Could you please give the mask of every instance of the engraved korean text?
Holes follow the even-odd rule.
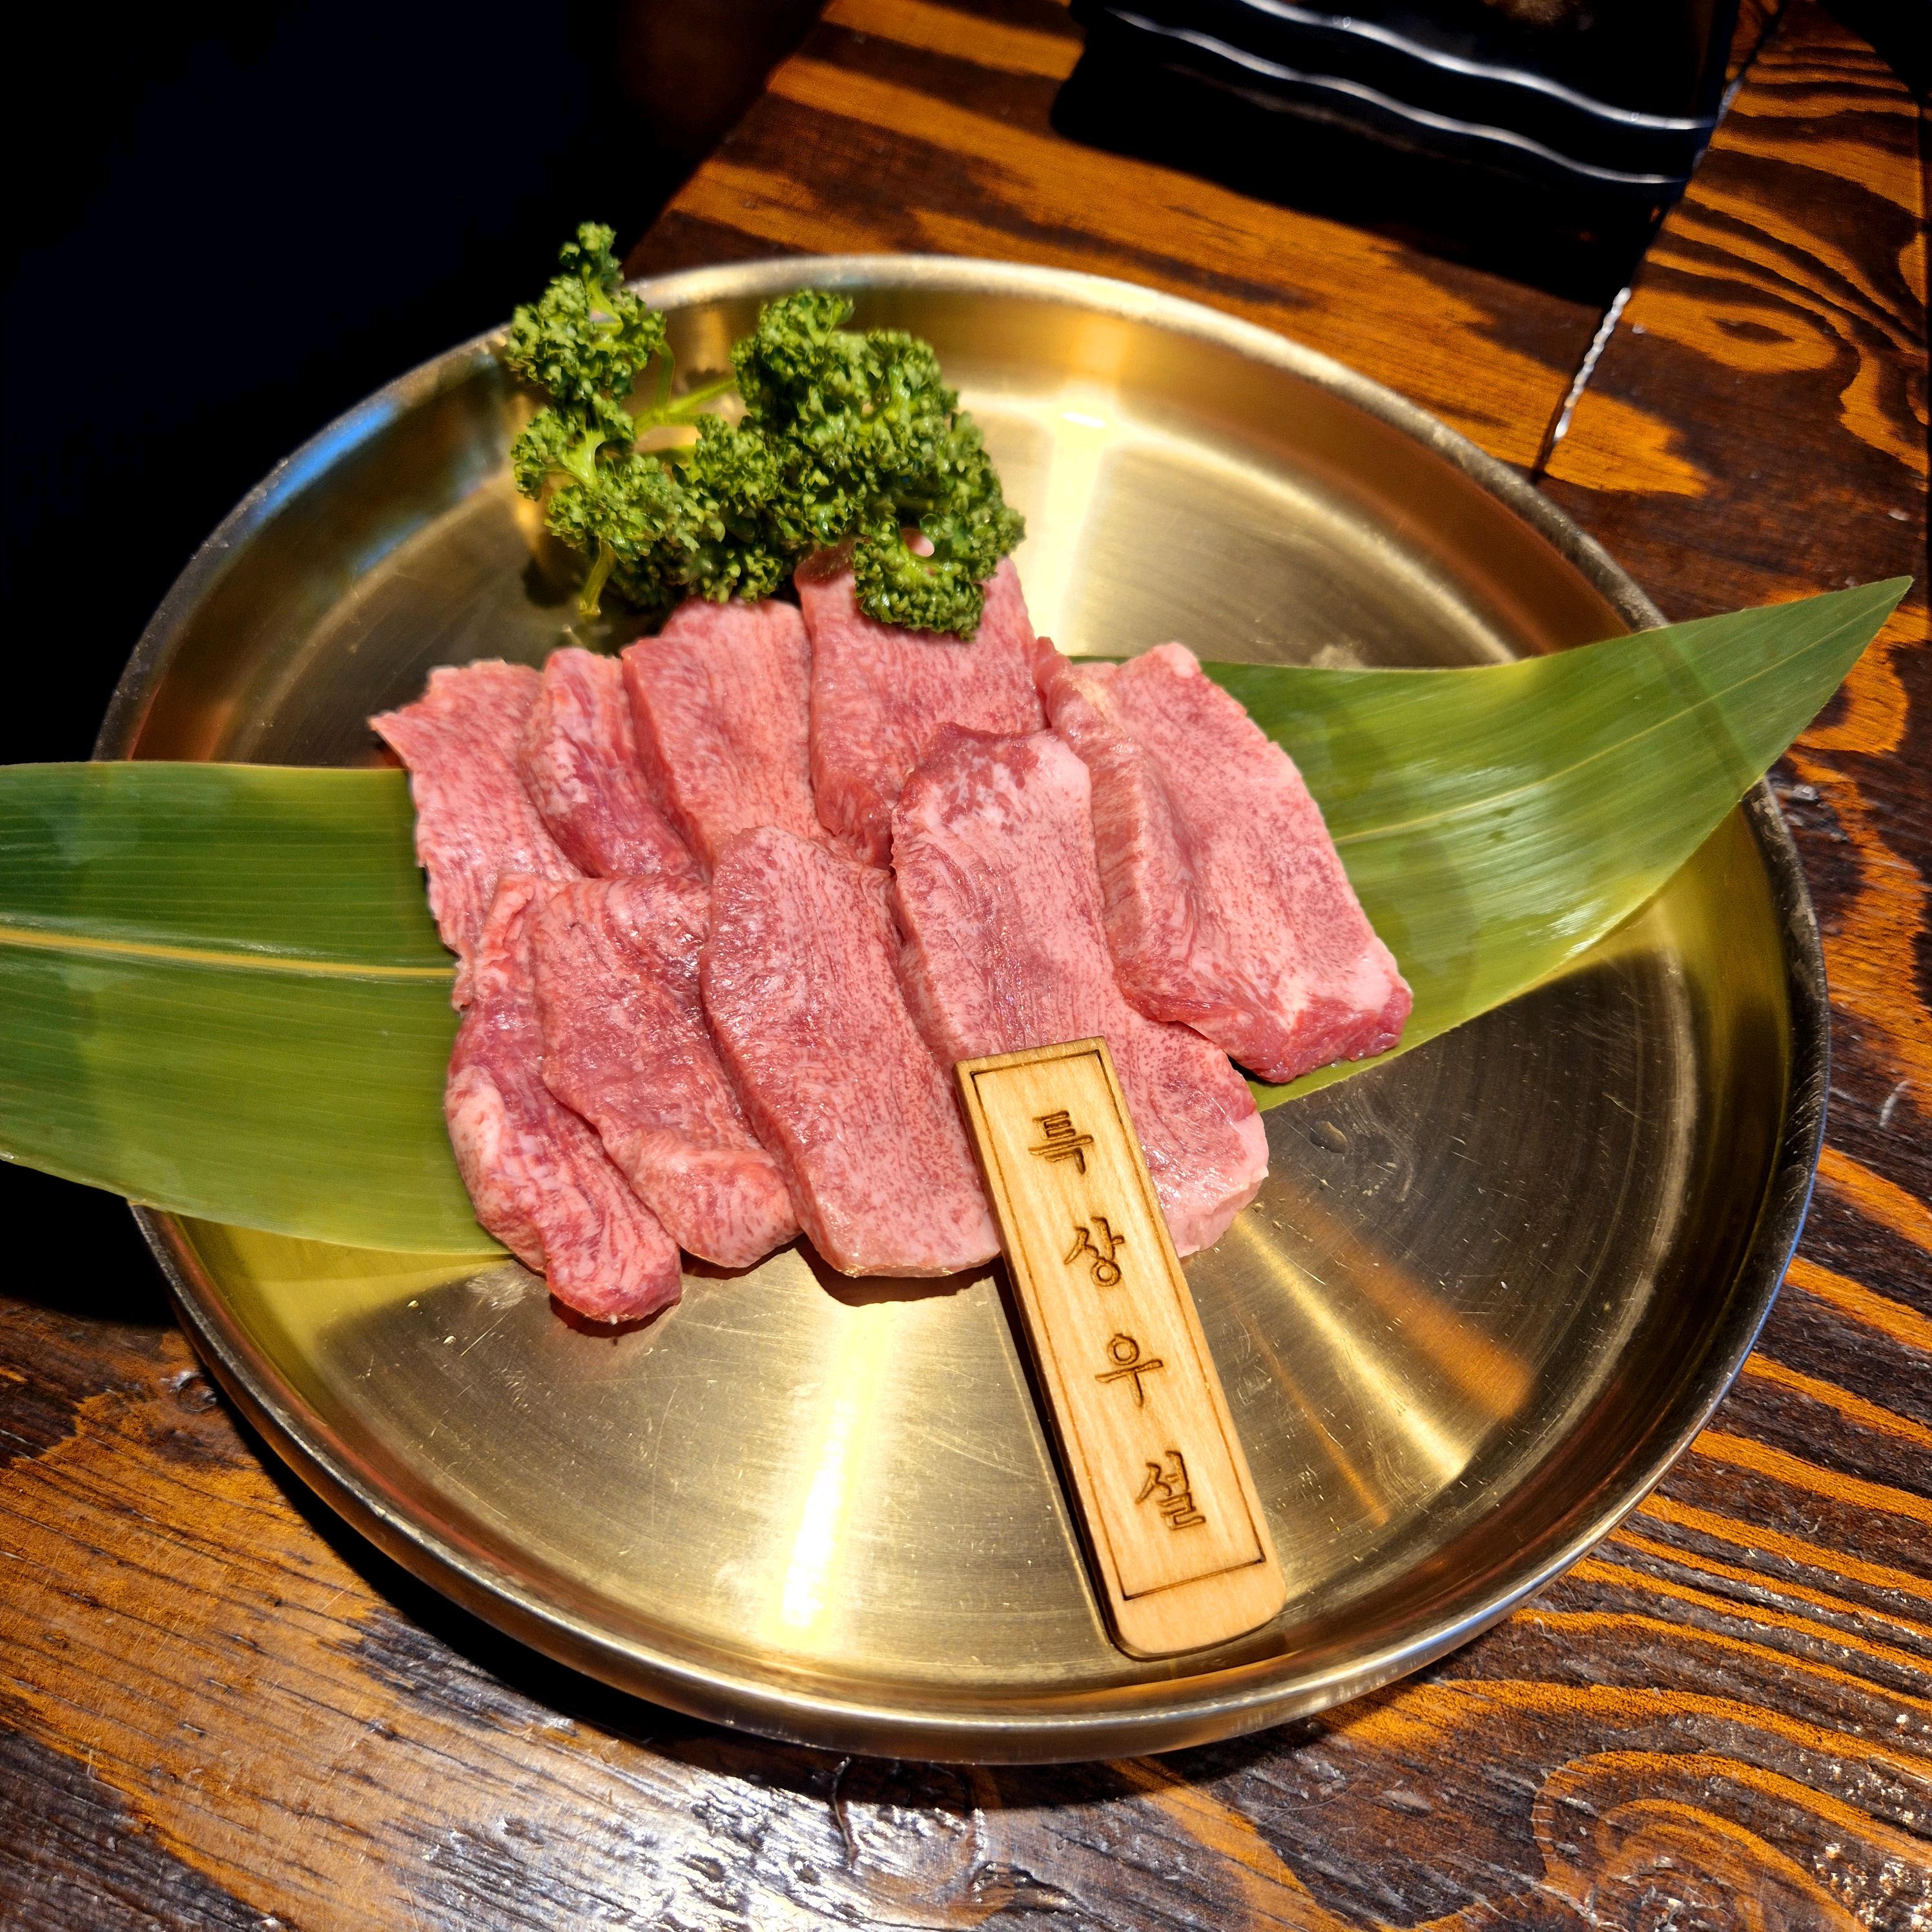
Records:
[[[1166,1520],[1170,1530],[1177,1531],[1204,1524],[1208,1519],[1195,1507],[1184,1458],[1178,1448],[1166,1450],[1165,1462],[1147,1462],[1148,1479],[1136,1499],[1137,1504],[1154,1500],[1157,1512]]]
[[[1106,1216],[1096,1215],[1089,1224],[1076,1223],[1076,1239],[1064,1259],[1069,1266],[1086,1257],[1095,1283],[1105,1288],[1119,1285],[1123,1276],[1116,1257],[1126,1244],[1126,1236],[1114,1230]]]
[[[1079,1132],[1071,1121],[1070,1112],[1064,1109],[1036,1118],[1036,1125],[1042,1131],[1042,1143],[1032,1146],[1028,1151],[1052,1162],[1072,1159],[1078,1173],[1085,1174],[1085,1149],[1093,1145],[1094,1136]]]
[[[1161,1358],[1143,1358],[1137,1339],[1118,1332],[1109,1341],[1107,1354],[1114,1365],[1111,1369],[1097,1372],[1095,1378],[1104,1384],[1130,1380],[1137,1407],[1145,1406],[1146,1395],[1142,1377],[1164,1369],[1165,1364]]]

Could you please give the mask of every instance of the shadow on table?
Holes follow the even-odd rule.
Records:
[[[7,1229],[10,1264],[4,1278],[4,1294],[16,1300],[68,1316],[148,1328],[167,1326],[172,1319],[162,1276],[125,1202],[116,1196],[22,1167],[0,1165],[0,1225]]]

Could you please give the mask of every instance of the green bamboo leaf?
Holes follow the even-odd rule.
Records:
[[[0,1155],[180,1212],[334,1242],[410,1252],[499,1252],[476,1225],[444,1135],[440,1094],[456,1019],[448,1005],[452,962],[436,938],[412,850],[412,808],[401,773],[159,763],[19,766],[0,772]]]
[[[200,1218],[361,1247],[445,1256],[498,1252],[473,1222],[442,1130],[440,1086],[453,1030],[448,958],[436,940],[413,859],[407,787],[399,772],[115,763],[0,770],[0,1154]],[[1893,582],[1638,635],[1515,664],[1451,671],[1340,671],[1226,664],[1208,668],[1295,757],[1323,808],[1362,900],[1416,989],[1404,1051],[1509,998],[1559,970],[1644,904],[1821,708],[1908,586]],[[1371,1061],[1256,1091],[1265,1106],[1328,1083]]]
[[[1640,908],[1688,859],[1828,700],[1910,586],[1904,578],[1680,625],[1544,656],[1466,669],[1356,671],[1210,664],[1206,668],[1294,758],[1324,813],[1364,909],[1410,980],[1416,1002],[1397,1052],[1409,1051],[1545,980]],[[1270,1107],[1379,1063],[1374,1060],[1326,1068],[1280,1087],[1253,1082],[1258,1103]]]

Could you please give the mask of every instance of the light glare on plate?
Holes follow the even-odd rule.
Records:
[[[830,1572],[844,1533],[844,1520],[851,1507],[854,1474],[865,1460],[864,1440],[875,1418],[890,1328],[881,1310],[865,1310],[838,1347],[829,1366],[828,1383],[836,1391],[819,1443],[813,1473],[795,1531],[779,1606],[780,1622],[789,1630],[808,1633],[819,1624],[828,1606]]]

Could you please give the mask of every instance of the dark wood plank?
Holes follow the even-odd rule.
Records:
[[[1779,17],[1784,0],[1741,0],[1726,65],[1726,84],[1736,84],[1750,68]]]
[[[1067,15],[1049,0],[1013,0],[974,9],[915,0],[835,0],[802,51],[773,74],[765,98],[694,177],[628,261],[633,274],[776,251],[913,250],[1009,258],[1121,276],[1198,298],[1288,333],[1397,387],[1509,460],[1529,463],[1598,324],[1597,311],[1324,220],[1250,200],[1208,181],[1071,142],[1049,124],[1053,97],[1079,50]]]
[[[1916,603],[1782,778],[1831,939],[1840,999],[1834,1130],[1803,1251],[1757,1354],[1712,1428],[1631,1523],[1510,1622],[1430,1672],[1311,1723],[1165,1760],[1023,1772],[848,1762],[692,1726],[544,1664],[412,1583],[310,1500],[216,1399],[145,1274],[102,1314],[100,1282],[0,1296],[0,1924],[411,1928],[1046,1924],[1084,1928],[1518,1928],[1920,1926],[1932,1918],[1932,1229],[1925,1161],[1926,828],[1932,794],[1922,604]],[[1795,0],[1556,446],[1548,487],[1628,560],[1673,614],[1923,564],[1923,190],[1909,104],[1850,37]],[[635,258],[651,268],[783,248],[953,246],[1102,268],[1216,301],[1347,356],[1526,462],[1594,324],[1526,296],[1154,170],[1088,176],[1042,120],[1070,30],[1046,0],[990,0],[976,16],[917,0],[838,0],[834,16]],[[1102,179],[1145,202],[1144,223],[1088,220],[1076,193]]]
[[[64,1932],[64,1928],[86,1928],[88,1932],[153,1932],[158,1926],[206,1928],[206,1932],[256,1932],[262,1918],[171,1853],[76,1759],[32,1741],[20,1730],[0,1726],[0,1790],[12,1802],[0,1839],[0,1921],[16,1932]]]
[[[963,1928],[1036,1910],[1070,1928],[1348,1928],[1436,1921],[1438,1930],[1651,1924],[1665,1899],[1750,1900],[1769,1924],[1908,1926],[1924,1904],[1924,1796],[1932,1762],[1932,1580],[1922,1522],[1854,1507],[1866,1553],[1847,1563],[1816,1519],[1763,1541],[1720,1443],[1628,1530],[1503,1629],[1432,1673],[1310,1724],[1163,1760],[1024,1772],[849,1762],[691,1726],[542,1664],[424,1592],[308,1504],[236,1427],[171,1329],[98,1334],[108,1388],[75,1401],[68,1425],[1,1473],[0,1725],[23,1742],[0,1754],[0,1804],[14,1828],[0,1870],[3,1922],[59,1924],[75,1885],[151,1886],[149,1923],[171,1928],[239,1923],[230,1901],[292,1926],[543,1928],[584,1922],[709,1928],[789,1923]],[[0,1327],[11,1374],[44,1360],[45,1318]]]
[[[1870,48],[1813,0],[1792,0],[1755,62],[1690,194],[1666,224],[1550,462],[1546,487],[1678,617],[1900,573],[1918,577],[1916,590],[1831,708],[1774,776],[1821,917],[1833,998],[1832,1118],[1812,1216],[1781,1299],[1733,1396],[1631,1530],[1573,1576],[1596,1576],[1636,1549],[1652,1595],[1681,1596],[1678,1552],[1725,1577],[1720,1594],[1757,1604],[1771,1629],[1810,1631],[1816,1670],[1856,1653],[1874,1682],[1894,1670],[1893,1738],[1908,1748],[1888,1801],[1876,1761],[1862,1750],[1854,1780],[1814,1763],[1802,1780],[1906,1832],[1894,1854],[1916,1888],[1886,1909],[1908,1924],[1932,1883],[1924,1736],[1928,1532],[1932,1522],[1932,662],[1928,628],[1924,116]],[[1822,1872],[1817,1849],[1772,1831],[1766,1842]],[[1840,1899],[1857,1912],[1870,1898],[1840,1882]]]
[[[1932,664],[1926,646],[1926,332],[1924,199],[1918,110],[1874,52],[1810,0],[1795,0],[1738,98],[1690,199],[1670,220],[1550,466],[1550,493],[1600,536],[1676,616],[1898,573],[1921,581],[1832,711],[1805,738],[1778,778],[1824,919],[1835,1010],[1834,1142],[1919,1195],[1932,1194],[1932,1029],[1923,946],[1932,868],[1932,804],[1925,775],[1932,745]]]

